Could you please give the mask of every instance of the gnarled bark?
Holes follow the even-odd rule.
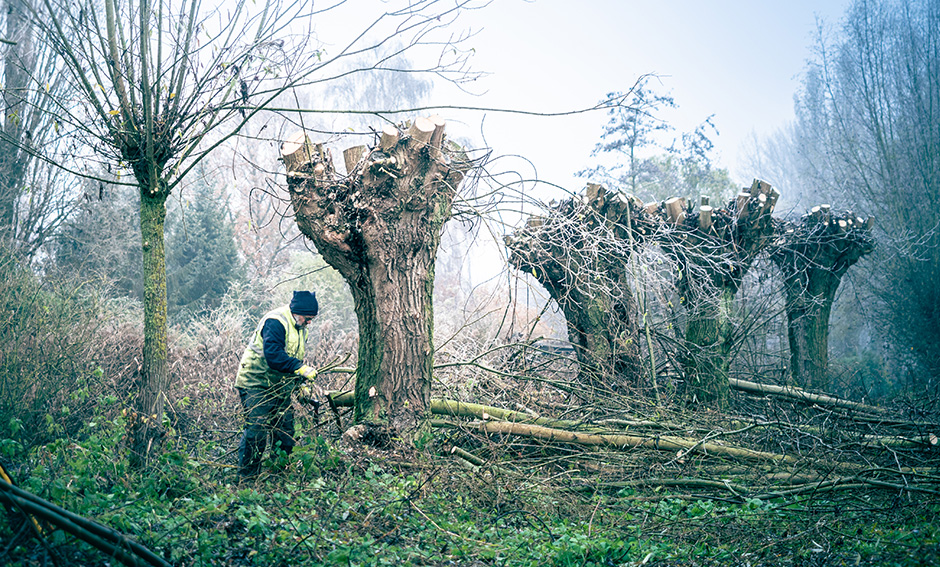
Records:
[[[444,120],[418,118],[406,133],[387,127],[376,147],[347,152],[349,172],[344,176],[336,172],[328,152],[320,145],[312,147],[302,134],[281,146],[288,172],[288,185],[297,223],[302,233],[312,240],[325,260],[343,275],[353,294],[359,326],[359,352],[354,415],[357,424],[365,425],[380,438],[412,432],[423,423],[429,406],[432,363],[434,261],[444,222],[450,217],[453,198],[471,163],[459,147],[444,141]]]
[[[696,215],[683,203],[677,207],[672,198],[664,203],[666,222],[675,225],[675,231],[663,233],[660,241],[663,248],[677,260],[680,268],[678,287],[681,299],[689,312],[686,332],[686,351],[680,356],[688,381],[689,400],[721,408],[726,404],[729,394],[728,374],[733,343],[732,307],[735,294],[758,253],[766,247],[772,234],[771,214],[779,194],[765,182],[755,179],[752,186],[739,193],[725,209],[714,209],[703,201]]]
[[[874,249],[874,242],[870,234],[872,219],[866,221],[848,212],[837,216],[831,214],[828,204],[813,208],[799,223],[779,222],[776,229],[778,235],[771,252],[771,258],[783,273],[788,327],[791,378],[795,384],[806,388],[828,391],[831,385],[828,374],[828,339],[831,308],[842,278],[850,266]]]
[[[636,226],[645,215],[639,200],[617,193],[607,193],[602,186],[590,184],[583,195],[562,201],[543,217],[532,217],[524,227],[505,238],[510,261],[516,268],[532,274],[543,285],[565,314],[570,341],[576,348],[583,382],[609,388],[610,381],[636,385],[642,374],[636,301],[628,284],[627,258],[648,229]]]

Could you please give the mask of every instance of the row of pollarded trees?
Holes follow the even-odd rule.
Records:
[[[639,348],[640,328],[635,290],[640,267],[630,261],[641,246],[654,245],[675,261],[677,290],[687,312],[683,350],[679,354],[694,398],[720,406],[726,400],[732,336],[731,303],[756,255],[768,250],[784,271],[787,286],[791,336],[824,327],[840,276],[863,254],[871,250],[870,225],[849,216],[838,220],[822,208],[795,224],[771,218],[778,194],[767,183],[757,181],[721,209],[703,204],[696,210],[680,198],[645,205],[636,198],[589,185],[583,194],[561,202],[506,239],[512,263],[538,277],[564,311],[585,379],[601,386],[613,379],[635,384],[646,367]],[[346,175],[336,171],[329,151],[300,133],[281,146],[291,200],[299,228],[349,284],[354,299],[360,333],[354,416],[362,431],[382,439],[418,429],[429,409],[432,370],[434,261],[443,225],[449,219],[456,191],[473,164],[464,151],[444,138],[444,120],[431,116],[400,127],[387,126],[370,146],[355,146],[344,151]],[[802,384],[808,368],[825,367],[826,334],[792,342],[795,375]]]
[[[636,385],[642,380],[641,323],[649,320],[649,312],[638,309],[636,298],[651,267],[639,265],[635,258],[642,246],[652,245],[671,260],[670,278],[685,315],[685,329],[674,351],[687,380],[690,399],[720,406],[728,399],[729,370],[734,342],[733,301],[748,270],[760,254],[768,253],[783,275],[791,357],[791,375],[797,385],[826,389],[829,312],[841,278],[849,267],[872,249],[871,224],[849,213],[834,216],[826,206],[817,207],[797,223],[771,217],[779,193],[765,182],[756,180],[722,208],[713,208],[705,198],[697,210],[683,198],[645,204],[633,196],[609,192],[597,185],[589,184],[583,193],[560,202],[505,239],[513,266],[535,275],[566,315],[570,340],[575,346],[585,382],[620,382]]]

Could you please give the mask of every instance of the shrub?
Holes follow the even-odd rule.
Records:
[[[26,448],[77,428],[82,414],[91,402],[103,373],[86,354],[101,325],[99,303],[96,294],[88,287],[71,283],[60,285],[44,284],[8,250],[0,250],[0,435],[14,441],[3,444],[7,453],[16,448]]]

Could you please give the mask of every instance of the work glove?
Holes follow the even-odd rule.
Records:
[[[316,378],[317,374],[316,369],[310,366],[306,365],[302,365],[301,367],[294,371],[294,375],[295,374],[307,380],[312,380]]]

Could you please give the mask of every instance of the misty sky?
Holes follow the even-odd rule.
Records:
[[[771,2],[735,0],[702,1],[562,0],[498,0],[461,21],[480,32],[466,44],[474,49],[474,68],[492,73],[471,87],[483,95],[473,98],[440,87],[434,94],[434,103],[460,103],[526,109],[548,112],[591,106],[611,91],[628,89],[642,73],[662,75],[662,90],[673,95],[680,109],[667,117],[681,131],[691,130],[713,113],[718,130],[719,165],[730,168],[736,180],[748,184],[752,175],[739,165],[743,144],[754,132],[759,136],[769,134],[793,118],[793,96],[816,33],[817,17],[835,26],[849,3],[845,0]],[[585,181],[573,178],[572,173],[592,163],[590,155],[606,117],[599,113],[566,118],[528,118],[490,112],[485,118],[481,132],[497,154],[522,154],[533,164],[540,177],[578,191]],[[467,130],[480,136],[479,117],[463,116]],[[529,167],[519,161],[520,170]]]

